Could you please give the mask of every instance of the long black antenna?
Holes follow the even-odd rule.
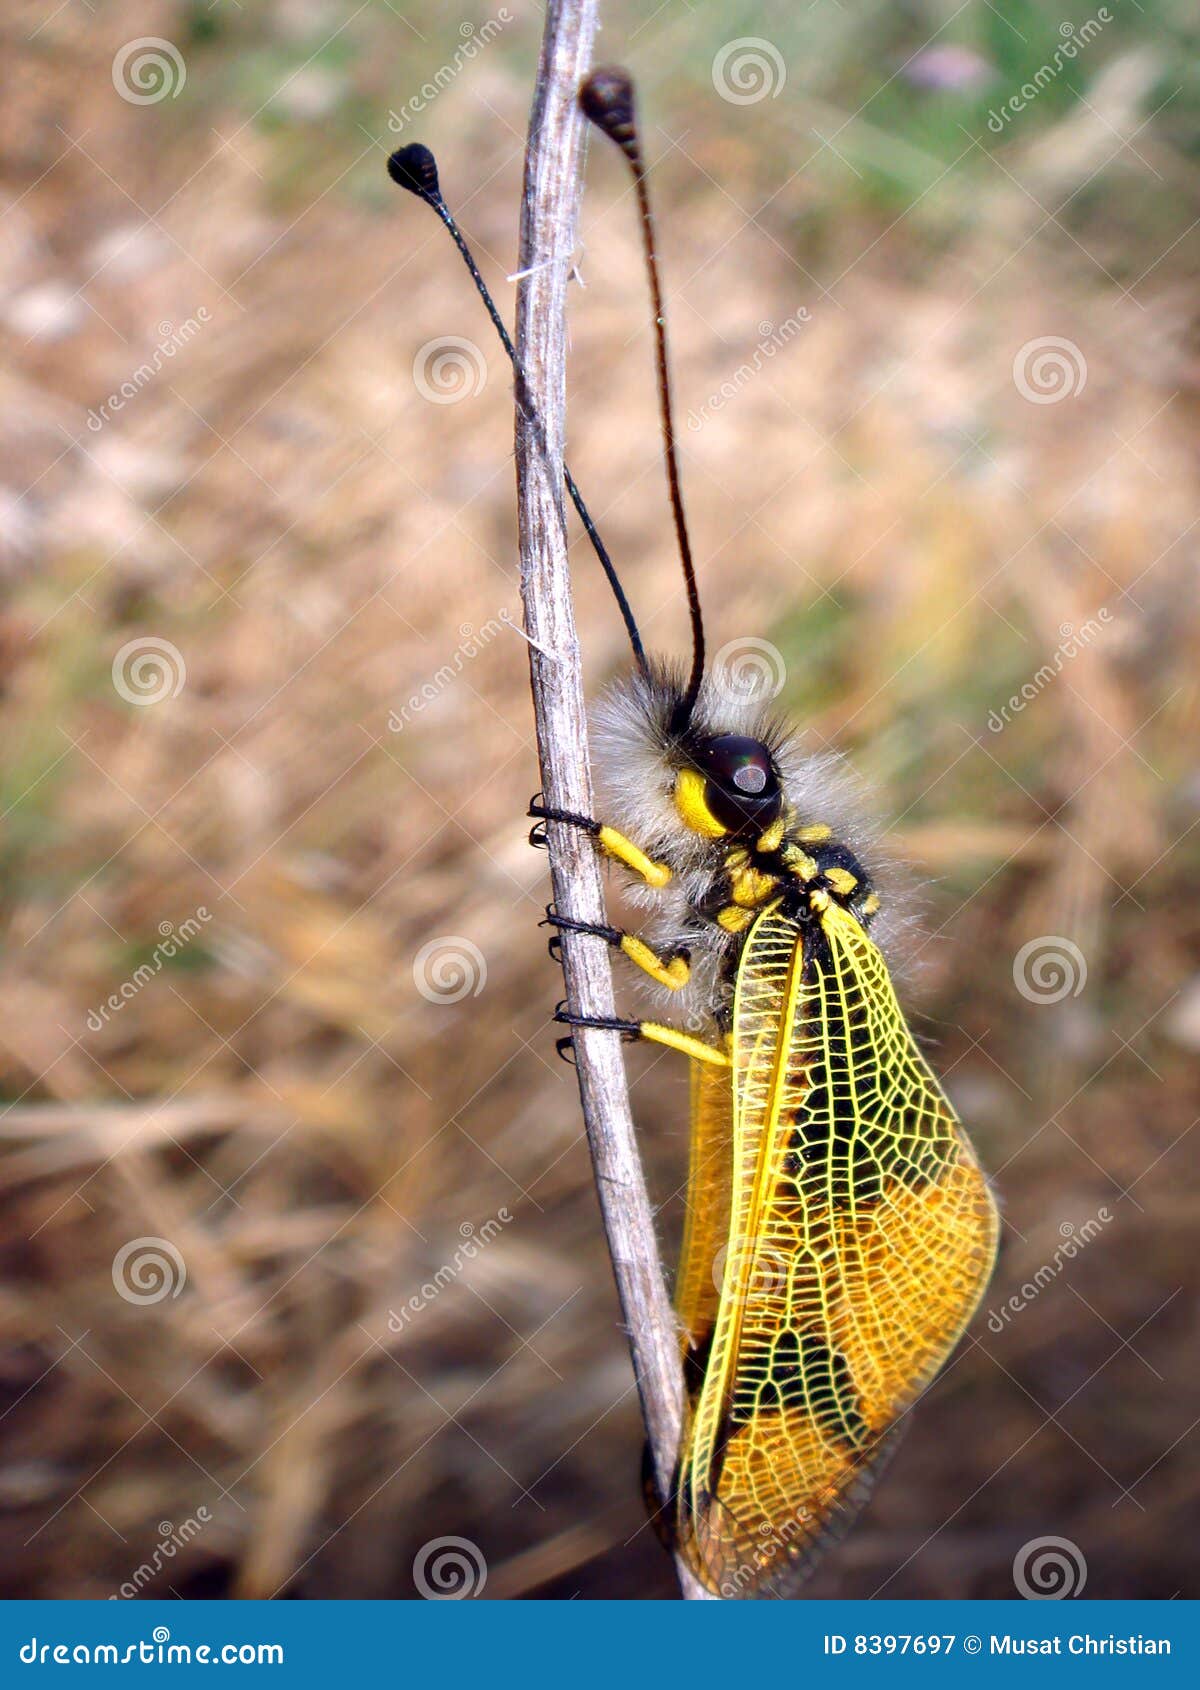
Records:
[[[511,339],[463,235],[442,195],[435,158],[430,149],[419,143],[412,143],[390,155],[387,169],[392,180],[431,207],[452,237],[513,367],[521,412],[544,440],[542,424],[528,400],[524,373]],[[568,467],[564,464],[565,485],[612,590],[627,631],[636,663],[644,675],[650,672],[637,624],[610,556]]]
[[[643,158],[637,131],[633,83],[629,72],[620,67],[601,67],[592,71],[580,88],[580,102],[587,117],[616,143],[630,164],[638,200],[645,258],[651,291],[656,343],[657,379],[666,469],[673,517],[685,582],[692,631],[693,659],[687,690],[674,725],[675,731],[682,731],[688,724],[703,681],[705,644],[700,602],[682,498],[676,451],[666,340],[665,317]]]

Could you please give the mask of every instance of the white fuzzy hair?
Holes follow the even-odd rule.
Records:
[[[664,955],[685,947],[691,954],[691,977],[682,992],[656,986],[639,973],[639,978],[660,1004],[674,1006],[673,1016],[693,1031],[712,1024],[713,1008],[722,1002],[721,966],[729,951],[742,941],[694,911],[707,898],[722,870],[722,845],[691,831],[682,822],[673,797],[678,769],[689,765],[688,742],[726,734],[745,735],[764,743],[772,756],[797,827],[822,823],[862,862],[880,896],[881,908],[872,925],[872,937],[887,954],[912,922],[906,912],[903,879],[878,851],[879,827],[872,825],[860,785],[840,755],[806,753],[800,738],[759,697],[736,694],[705,677],[685,738],[673,737],[670,720],[686,689],[681,673],[667,666],[653,666],[647,675],[637,671],[609,687],[592,713],[599,817],[674,871],[672,881],[660,891],[635,881],[629,888],[630,901],[651,913],[642,933]]]

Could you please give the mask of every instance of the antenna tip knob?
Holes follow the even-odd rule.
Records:
[[[389,175],[397,185],[426,200],[440,199],[440,186],[435,158],[431,151],[421,143],[412,143],[397,150],[389,157],[387,166]]]
[[[634,85],[630,73],[620,66],[602,66],[594,69],[582,83],[579,96],[581,106],[588,119],[610,137],[634,164],[640,160],[636,126]]]

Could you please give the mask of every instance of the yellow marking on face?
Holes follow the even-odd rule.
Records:
[[[705,777],[695,770],[683,769],[677,775],[674,792],[675,805],[681,818],[689,829],[705,837],[714,839],[724,837],[728,831],[712,814],[708,807],[705,794],[706,784]]]
[[[863,902],[862,909],[865,916],[873,916],[880,909],[880,899],[877,893],[872,892]]]
[[[598,841],[602,849],[638,874],[652,887],[661,888],[668,884],[673,874],[668,865],[656,862],[625,836],[612,827],[605,825],[600,828]]]
[[[798,839],[805,843],[813,844],[822,843],[830,839],[832,835],[832,828],[826,824],[811,824],[798,830],[797,835]]]
[[[726,931],[734,934],[744,931],[754,917],[750,909],[730,905],[722,909],[716,917],[717,923]]]
[[[639,1024],[641,1037],[680,1052],[698,1061],[726,1068],[730,1067],[730,1057],[726,1052],[701,1040],[669,1026],[647,1021]]]
[[[815,878],[819,872],[818,865],[812,857],[794,845],[790,845],[783,850],[781,857],[785,867],[805,882]]]
[[[676,991],[686,985],[690,976],[690,965],[684,957],[677,955],[665,961],[644,941],[634,935],[626,934],[621,938],[620,949],[636,965],[657,982]]]
[[[852,893],[859,883],[856,876],[848,870],[842,867],[832,867],[825,871],[825,877],[830,886],[839,893],[845,895]]]

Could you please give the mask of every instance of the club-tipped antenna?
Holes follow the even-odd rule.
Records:
[[[527,395],[525,376],[514,345],[466,241],[441,192],[435,156],[421,143],[412,143],[394,152],[388,159],[388,171],[393,182],[413,193],[434,211],[453,239],[513,368],[522,413],[535,429],[544,446],[544,429]],[[613,563],[568,466],[563,463],[564,482],[569,495],[608,580],[627,631],[635,661],[643,674],[648,674],[648,664],[636,621]]]
[[[598,67],[585,79],[580,90],[580,103],[588,119],[613,140],[629,163],[635,183],[652,304],[656,346],[657,379],[665,462],[671,506],[684,577],[692,631],[693,659],[687,690],[674,726],[680,732],[690,720],[703,680],[705,653],[703,621],[680,484],[674,430],[664,308],[656,252],[654,229],[636,120],[634,90],[631,74],[622,67]]]

